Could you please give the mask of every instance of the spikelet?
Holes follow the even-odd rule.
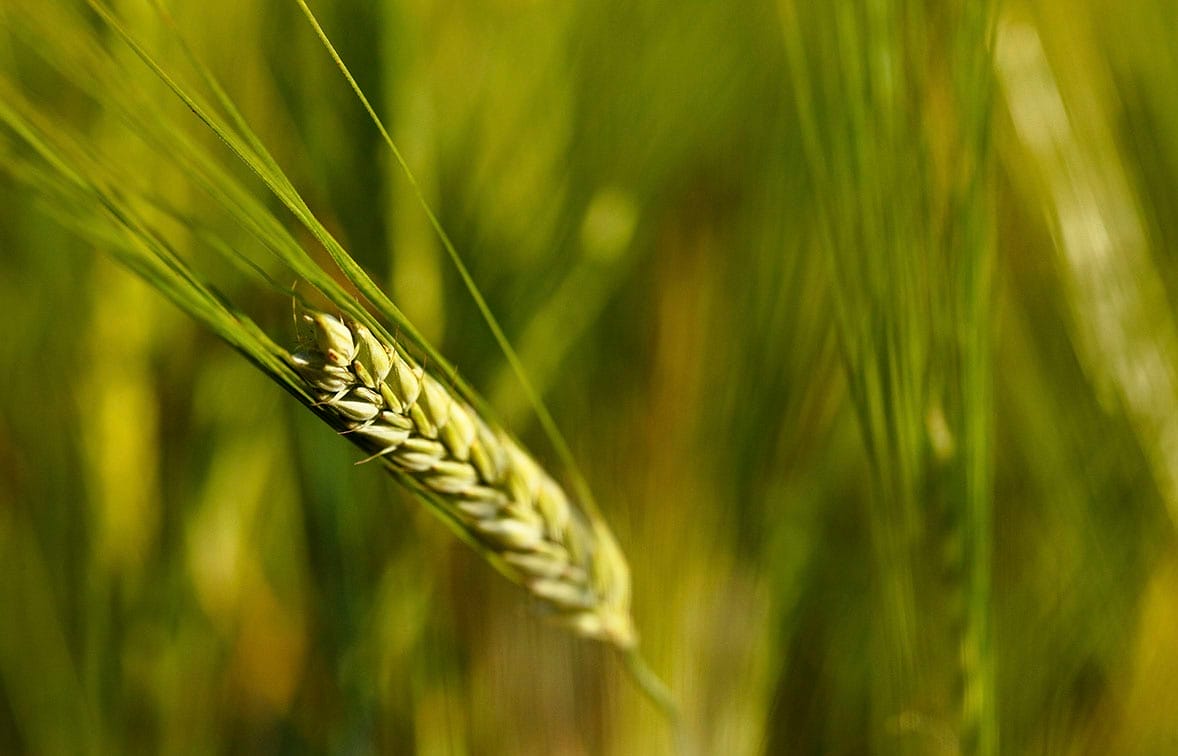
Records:
[[[374,459],[380,457],[436,495],[432,498],[475,540],[497,558],[499,568],[541,602],[552,619],[578,634],[629,649],[637,644],[629,609],[630,591],[628,565],[607,527],[575,507],[562,488],[506,432],[484,421],[471,406],[409,357],[381,342],[365,326],[311,311],[303,317],[314,327],[315,344],[292,355],[291,364],[307,383],[321,410],[332,414],[346,436]]]

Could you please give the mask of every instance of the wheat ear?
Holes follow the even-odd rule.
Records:
[[[311,311],[303,316],[314,328],[314,344],[292,355],[291,364],[308,385],[321,411],[330,415],[352,442],[434,494],[431,499],[496,562],[496,566],[541,602],[554,620],[581,636],[601,640],[628,651],[637,644],[629,609],[630,591],[628,567],[608,528],[577,509],[563,490],[506,432],[484,421],[473,408],[406,354],[381,342],[364,325]]]

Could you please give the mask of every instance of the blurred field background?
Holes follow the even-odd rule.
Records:
[[[570,441],[631,563],[642,648],[675,693],[698,753],[1178,754],[1178,239],[1178,14],[1169,0],[845,3],[342,0],[313,6],[387,124]],[[19,135],[0,125],[0,753],[181,753],[656,754],[670,751],[668,726],[628,682],[614,654],[544,624],[521,597],[396,485],[245,361],[107,256],[102,240],[46,205],[25,169],[38,164]],[[392,158],[292,1],[172,0],[173,28],[144,1],[112,3],[130,29],[189,86],[202,86],[180,51],[182,32],[326,224],[541,459],[554,460],[528,406]],[[5,0],[0,5],[0,100],[22,98],[55,128],[127,174],[127,193],[156,207],[173,246],[282,344],[296,340],[289,298],[222,264],[210,245],[257,246],[117,104],[147,100],[211,152],[293,230],[281,206],[81,3]]]

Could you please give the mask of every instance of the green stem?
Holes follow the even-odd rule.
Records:
[[[621,652],[622,658],[631,679],[646,698],[655,705],[671,726],[675,752],[681,756],[686,756],[691,753],[687,740],[687,736],[678,706],[668,687],[650,667],[637,648],[632,648]]]

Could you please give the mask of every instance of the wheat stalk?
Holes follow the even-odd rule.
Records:
[[[308,385],[319,406],[353,443],[418,483],[456,524],[492,557],[497,567],[543,603],[552,619],[580,636],[605,641],[627,651],[636,645],[636,634],[629,610],[630,592],[628,567],[608,527],[577,509],[563,490],[505,431],[484,421],[471,406],[402,351],[380,342],[364,325],[318,312],[307,312],[303,318],[314,327],[314,343],[292,355],[291,364]]]

